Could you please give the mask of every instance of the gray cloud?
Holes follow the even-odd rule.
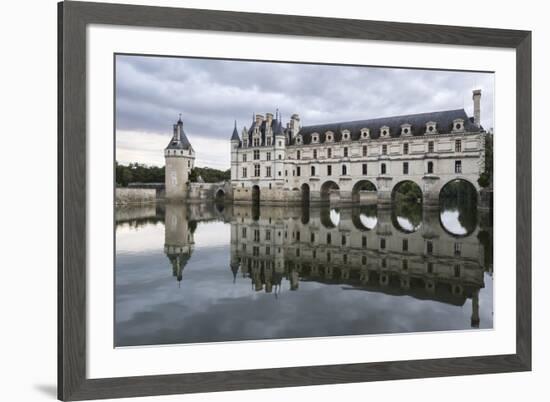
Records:
[[[482,124],[487,128],[493,127],[493,100],[494,86],[492,73],[482,73],[323,65],[139,56],[117,56],[116,73],[117,130],[169,134],[173,123],[181,112],[187,132],[192,136],[222,139],[230,138],[235,118],[240,128],[244,125],[249,126],[254,112],[264,113],[279,108],[286,120],[293,113],[299,113],[304,125],[460,108],[464,107],[468,114],[472,114],[471,89],[482,88]]]

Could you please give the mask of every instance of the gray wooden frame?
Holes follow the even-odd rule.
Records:
[[[531,370],[531,31],[525,31],[295,16],[95,3],[66,2],[58,4],[58,273],[58,398],[62,400],[76,400],[219,391],[312,385],[524,371]],[[86,379],[86,110],[86,28],[87,24],[101,24],[309,36],[508,48],[516,50],[516,98],[517,189],[516,322],[516,354],[503,355],[315,366],[116,378]]]

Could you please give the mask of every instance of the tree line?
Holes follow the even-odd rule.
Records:
[[[116,177],[116,184],[120,187],[126,187],[131,183],[165,183],[165,167],[149,166],[145,164],[134,163],[130,163],[126,165],[120,164],[117,161],[115,165]],[[197,182],[200,175],[205,183],[211,183],[225,181],[231,179],[230,169],[224,171],[206,167],[195,167],[191,170],[189,178],[190,182]]]

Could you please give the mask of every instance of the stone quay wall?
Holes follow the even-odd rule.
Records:
[[[151,203],[155,203],[157,198],[157,191],[154,189],[132,188],[116,188],[115,195],[115,204],[118,205],[145,204]]]

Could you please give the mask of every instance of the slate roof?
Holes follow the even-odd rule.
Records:
[[[431,121],[436,122],[437,134],[451,133],[454,119],[464,119],[464,128],[466,132],[477,132],[483,129],[477,127],[473,122],[473,118],[469,118],[464,109],[458,109],[444,111],[370,119],[344,122],[331,123],[318,125],[304,126],[300,129],[299,133],[302,137],[304,144],[310,144],[312,133],[318,133],[320,137],[319,142],[325,142],[325,132],[330,131],[334,133],[334,141],[339,142],[342,136],[342,130],[348,129],[351,134],[351,140],[356,140],[360,138],[361,128],[370,128],[370,139],[376,139],[380,137],[380,128],[387,125],[390,129],[390,138],[401,137],[401,124],[411,124],[411,132],[413,136],[423,136],[426,132],[426,123]]]
[[[179,141],[174,141],[174,138],[171,139],[169,144],[167,145],[166,149],[173,149],[177,150],[181,149],[186,150],[193,149],[183,129],[183,123],[180,117],[177,123],[173,125],[173,131],[175,136],[179,125],[180,130]]]
[[[237,124],[235,120],[235,124],[233,132],[231,137],[231,141],[237,140],[235,141],[240,141],[239,135],[237,129]]]
[[[282,122],[280,118],[272,119],[270,127],[271,127],[274,136],[280,135],[284,135],[285,131],[283,127]],[[266,130],[268,126],[267,120],[263,120],[259,127],[260,135],[260,143],[263,147],[266,143]],[[254,118],[247,133],[248,135],[248,143],[251,145],[256,122]],[[236,125],[232,135],[231,140],[239,139],[238,134],[236,131]]]

